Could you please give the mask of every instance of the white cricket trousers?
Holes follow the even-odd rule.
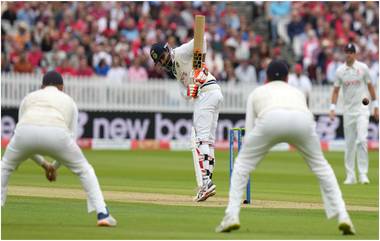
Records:
[[[106,206],[94,169],[88,162],[73,138],[71,137],[66,129],[57,127],[50,127],[24,124],[19,126],[15,129],[15,133],[7,147],[1,162],[1,182],[2,188],[1,190],[2,206],[5,204],[7,191],[7,187],[10,176],[22,162],[33,155],[38,154],[49,156],[60,162],[67,167],[74,173],[79,176],[82,185],[87,195],[88,212],[96,211],[98,213],[107,213]]]
[[[195,129],[197,141],[202,141],[214,144],[215,140],[215,136],[218,119],[219,113],[219,108],[223,101],[223,96],[219,87],[216,89],[210,90],[205,92],[201,92],[199,96],[196,99],[194,104],[193,123]]]
[[[312,116],[306,112],[277,109],[267,112],[260,118],[256,119],[255,128],[245,135],[242,147],[237,157],[234,165],[229,196],[229,202],[226,210],[226,214],[239,215],[241,202],[250,172],[256,169],[256,167],[273,145],[284,142],[294,145],[301,153],[303,158],[306,162],[311,170],[317,177],[319,182],[327,218],[335,217],[338,215],[341,217],[348,215],[346,209],[338,183],[332,168],[324,157],[320,147],[320,143],[319,138],[315,130],[315,123]]]
[[[207,163],[203,163],[204,169],[208,169],[212,173],[213,173],[215,162],[214,144],[215,140],[216,129],[218,121],[220,105],[222,104],[223,100],[223,96],[221,91],[219,87],[218,88],[202,92],[200,94],[196,99],[194,105],[193,120],[193,124],[195,131],[195,139],[191,142],[195,142],[200,155],[208,155],[214,158],[214,164],[210,165]],[[198,161],[199,156],[193,150],[193,159],[194,157],[196,179],[198,186],[201,186],[203,182],[202,175],[202,171],[200,165]]]
[[[346,148],[345,149],[345,164],[346,174],[348,178],[355,178],[355,161],[357,157],[357,162],[359,175],[367,175],[368,171],[368,146],[367,142],[369,119],[369,113],[362,113],[364,114],[352,115],[346,114],[343,116],[344,132]]]

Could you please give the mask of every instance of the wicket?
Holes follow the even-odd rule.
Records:
[[[242,139],[245,134],[245,129],[243,128],[231,128],[233,129],[229,129],[229,154],[230,162],[229,160],[230,176],[230,183],[231,185],[231,180],[233,168],[234,158],[234,151],[235,135],[235,131],[237,134],[237,145],[238,151],[239,153],[242,143]],[[250,177],[248,180],[246,191],[246,198],[243,203],[245,204],[249,204],[251,203],[250,186]]]

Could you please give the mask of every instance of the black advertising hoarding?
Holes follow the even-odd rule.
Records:
[[[126,112],[80,111],[78,123],[78,137],[83,138],[110,139],[121,139],[144,140],[152,139],[161,140],[188,140],[191,134],[192,120],[192,113],[136,112]],[[343,126],[341,115],[332,122],[327,115],[316,115],[315,118],[317,125],[317,131],[320,136],[321,140],[329,140],[344,139]],[[220,114],[216,135],[216,140],[219,141],[227,140],[228,129],[234,127],[244,127],[244,114]],[[1,119],[2,123],[1,134],[2,138],[10,138],[17,122],[18,110],[15,108],[2,108],[2,115]],[[368,139],[378,141],[378,125],[371,116],[368,132]]]

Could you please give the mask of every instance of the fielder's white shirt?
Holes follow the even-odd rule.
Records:
[[[187,91],[187,87],[189,84],[193,84],[191,74],[192,68],[194,41],[192,38],[192,40],[178,47],[173,49],[174,61],[174,75],[179,82],[181,87],[181,95],[185,97]],[[207,49],[206,38],[204,38],[203,51],[201,52],[206,53]],[[209,72],[207,77],[207,81],[211,80],[215,80],[215,77]]]
[[[78,114],[77,106],[71,97],[53,86],[48,86],[43,89],[35,91],[27,95],[21,102],[19,110],[19,120],[17,125],[27,124],[58,127],[66,128],[70,133],[73,138],[76,138],[76,134]]]
[[[334,86],[342,88],[343,97],[344,113],[347,114],[357,114],[370,111],[369,110],[368,106],[364,106],[362,103],[362,99],[366,96],[368,96],[368,83],[372,83],[371,82],[368,66],[364,63],[356,60],[351,67],[345,63],[340,66],[337,70],[335,78]]]
[[[313,116],[307,106],[306,99],[304,95],[301,91],[296,88],[291,86],[283,81],[272,81],[255,89],[249,96],[247,101],[246,118],[246,133],[253,129],[255,122],[255,118],[260,118],[269,111],[276,109],[282,109],[295,110],[302,111],[308,113]]]

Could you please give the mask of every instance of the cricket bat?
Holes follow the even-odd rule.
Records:
[[[194,34],[194,38],[193,59],[193,69],[200,69],[205,61],[205,54],[202,53],[204,41],[205,18],[205,16],[201,15],[197,15],[195,17]]]

